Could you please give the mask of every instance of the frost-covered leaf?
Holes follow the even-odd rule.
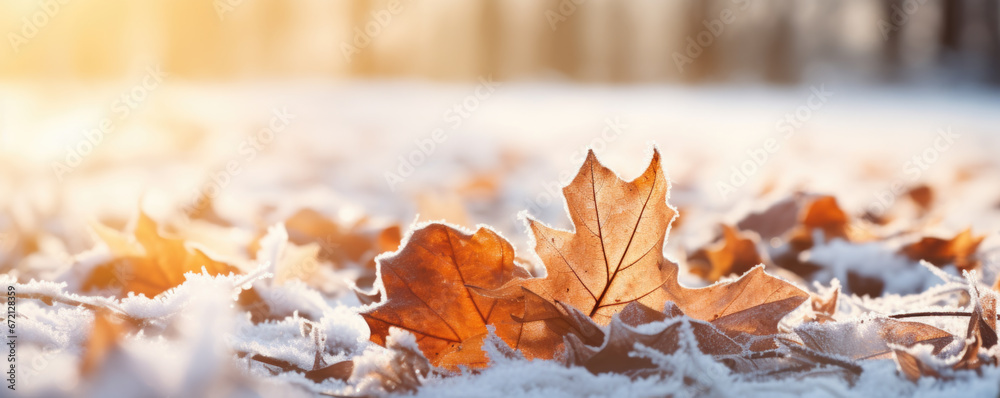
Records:
[[[129,236],[100,225],[94,227],[99,238],[109,247],[113,259],[107,263],[95,267],[83,283],[84,290],[97,289],[113,289],[123,296],[130,292],[154,297],[184,282],[186,272],[201,273],[203,269],[210,275],[226,275],[232,273],[240,273],[239,268],[211,258],[199,249],[190,247],[181,239],[165,237],[160,231],[156,223],[143,212],[139,212],[138,218],[134,230]]]
[[[497,325],[497,334],[506,341],[516,343],[521,336],[523,326],[510,317],[521,304],[478,295],[472,292],[469,285],[497,289],[505,280],[528,275],[523,269],[514,264],[514,248],[498,234],[487,228],[481,228],[471,235],[442,224],[430,224],[415,231],[399,251],[378,260],[380,288],[385,301],[361,312],[370,327],[372,342],[385,345],[391,326],[417,334],[419,347],[435,365],[453,369],[460,365],[485,366],[486,358],[479,345],[487,332],[487,325]]]

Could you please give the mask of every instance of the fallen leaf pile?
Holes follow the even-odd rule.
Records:
[[[850,215],[833,196],[797,192],[735,222],[718,222],[717,235],[699,247],[682,247],[680,258],[668,258],[668,240],[679,212],[669,201],[671,186],[656,148],[646,170],[628,182],[588,153],[575,177],[562,190],[571,229],[565,230],[547,225],[531,214],[522,217],[530,246],[520,250],[494,227],[420,221],[408,228],[363,217],[348,223],[311,208],[301,208],[273,225],[257,225],[229,255],[219,255],[175,230],[163,228],[142,210],[130,227],[112,228],[96,222],[91,228],[99,243],[96,252],[79,256],[70,273],[82,276],[80,285],[37,286],[21,284],[22,299],[83,311],[94,319],[80,366],[81,377],[97,377],[110,356],[131,356],[127,339],[147,335],[173,339],[186,321],[181,311],[150,310],[141,303],[162,302],[183,309],[183,296],[198,286],[222,286],[231,293],[237,331],[228,337],[235,360],[258,376],[286,377],[304,385],[339,386],[335,396],[417,392],[429,381],[487,372],[501,362],[538,361],[633,379],[677,379],[692,388],[712,388],[680,362],[715,369],[707,372],[745,380],[804,379],[834,375],[852,385],[875,363],[893,363],[901,379],[951,380],[998,365],[997,293],[978,278],[985,271],[980,248],[985,238],[968,229],[949,239],[931,236],[918,229],[889,232],[890,219]],[[838,244],[859,250],[873,244],[900,267],[937,276],[944,283],[907,309],[880,307],[867,299],[885,294],[887,280],[872,276],[875,263],[847,269],[844,280],[817,282],[814,277],[834,267],[816,253]],[[916,186],[906,193],[925,221],[934,215],[935,195],[930,186]],[[471,218],[454,199],[439,207],[422,204],[427,217],[464,222]],[[221,232],[239,228],[215,212],[207,199],[204,208],[186,215]],[[367,324],[369,334],[345,337],[329,335],[346,316]],[[296,349],[271,349],[260,345],[260,338],[287,342]],[[332,280],[352,287],[356,296],[336,295]],[[357,302],[331,310],[328,299]],[[959,318],[963,328],[950,327]]]

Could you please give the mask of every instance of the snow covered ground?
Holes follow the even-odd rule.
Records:
[[[350,289],[351,269],[321,271],[328,284],[278,283],[263,270],[259,280],[196,276],[163,297],[111,300],[78,292],[86,271],[109,256],[109,249],[95,240],[89,226],[96,220],[122,229],[140,206],[156,220],[174,220],[197,194],[213,192],[216,212],[232,226],[167,225],[252,273],[262,266],[241,248],[260,228],[274,225],[305,206],[345,223],[365,217],[406,227],[417,217],[494,226],[523,251],[529,239],[516,215],[523,210],[554,226],[569,227],[559,190],[577,170],[589,145],[605,164],[631,179],[647,165],[652,144],[659,148],[673,185],[669,201],[680,210],[683,224],[672,230],[665,251],[683,267],[686,254],[714,239],[719,222],[732,223],[797,191],[835,195],[846,212],[858,216],[899,201],[891,187],[928,184],[940,198],[924,229],[949,236],[968,227],[985,236],[981,280],[989,286],[1000,272],[997,231],[1000,226],[1000,164],[1000,93],[973,89],[869,88],[820,84],[802,87],[579,86],[550,83],[451,85],[417,82],[297,82],[205,85],[168,81],[137,102],[128,114],[116,111],[120,94],[132,90],[132,83],[69,87],[4,86],[0,92],[0,261],[20,295],[35,291],[85,302],[109,302],[130,314],[158,319],[145,331],[127,336],[98,373],[83,377],[79,368],[95,317],[87,308],[25,299],[19,302],[18,394],[37,396],[299,396],[377,393],[377,387],[359,378],[317,384],[294,372],[272,375],[265,366],[237,357],[233,352],[258,353],[310,369],[316,359],[315,336],[303,332],[304,323],[323,332],[322,360],[329,364],[355,358],[357,370],[387,362],[388,351],[368,341],[368,328],[356,310],[361,304]],[[660,358],[678,371],[668,378],[631,379],[623,375],[597,375],[549,361],[500,360],[486,371],[426,380],[418,396],[727,396],[997,396],[997,367],[957,374],[954,380],[921,379],[917,385],[898,375],[892,360],[863,362],[864,373],[851,384],[835,374],[769,381],[738,377],[708,358],[697,354]],[[844,318],[954,304],[940,298],[942,290],[960,283],[935,274],[896,253],[905,238],[863,245],[835,240],[812,249],[809,260],[823,267],[810,291],[845,278],[848,270],[887,281],[885,297],[845,297],[838,308]],[[276,322],[255,324],[231,305],[233,289],[251,283],[271,303],[296,313]],[[967,320],[929,320],[949,332],[963,335]],[[906,218],[878,229],[884,236],[911,227]],[[284,247],[277,243],[256,258],[280,258]],[[90,141],[82,131],[99,130],[106,119],[114,126]],[[683,273],[682,282],[695,286],[707,282]],[[38,243],[30,250],[22,246],[29,236]]]

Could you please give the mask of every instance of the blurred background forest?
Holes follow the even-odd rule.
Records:
[[[468,82],[486,74],[502,80],[566,79],[588,82],[745,82],[800,83],[831,75],[856,82],[1000,83],[1000,0],[841,0],[803,1],[781,0],[409,0],[140,0],[13,0],[0,3],[0,33],[5,33],[5,45],[0,47],[0,79],[114,79],[158,63],[170,75],[185,79],[412,77]]]

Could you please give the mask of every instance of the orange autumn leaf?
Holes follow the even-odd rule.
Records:
[[[850,240],[850,221],[846,212],[842,210],[833,196],[819,196],[804,206],[800,214],[798,227],[792,231],[790,241],[793,247],[805,249],[813,246],[813,231],[818,230],[823,232],[824,240],[828,241],[835,238]]]
[[[352,225],[346,226],[329,219],[323,214],[315,210],[306,208],[298,211],[284,221],[289,241],[301,247],[316,242],[320,247],[319,260],[332,262],[336,266],[341,267],[351,263],[374,268],[374,258],[383,252],[397,250],[401,236],[399,227],[394,225],[383,228],[379,228],[369,225],[369,220],[363,217]],[[266,235],[266,231],[262,231],[247,249],[252,253],[256,253],[259,248],[259,240]]]
[[[915,243],[902,247],[901,253],[916,261],[925,260],[939,267],[953,263],[959,270],[965,271],[977,268],[979,264],[976,254],[977,249],[986,236],[975,237],[970,229],[966,229],[951,239],[945,239],[933,237],[925,237]]]
[[[474,294],[467,285],[496,288],[504,281],[514,277],[524,277],[528,274],[515,264],[513,246],[490,229],[482,228],[470,235],[441,224],[431,224],[413,232],[404,246],[397,252],[378,260],[380,284],[376,285],[387,300],[361,312],[371,331],[371,341],[384,346],[391,326],[409,331],[416,335],[419,347],[435,366],[456,369],[458,365],[485,366],[486,357],[479,347],[487,333],[487,325],[497,325],[497,334],[510,344],[519,340],[521,327],[509,316],[519,304]]]
[[[663,247],[670,224],[676,212],[666,201],[668,186],[659,162],[659,153],[655,152],[649,166],[641,176],[630,182],[622,181],[616,174],[599,163],[591,151],[573,182],[563,189],[575,232],[552,229],[530,218],[527,223],[534,234],[536,251],[546,266],[548,274],[545,278],[515,280],[491,295],[513,298],[525,303],[523,320],[564,323],[569,314],[543,310],[544,316],[526,316],[537,311],[538,298],[574,308],[604,326],[630,303],[637,303],[660,310],[669,302],[674,302],[686,314],[693,318],[710,322],[730,332],[762,335],[776,333],[778,321],[808,298],[808,294],[788,283],[768,275],[758,266],[736,281],[698,289],[683,288],[677,281],[678,266],[663,257]],[[551,345],[521,340],[519,348],[529,355],[550,358],[556,351]],[[533,336],[541,341],[549,339]]]
[[[168,238],[161,235],[155,222],[145,214],[140,211],[134,232],[129,236],[99,224],[92,226],[97,235],[108,247],[114,258],[109,262],[95,268],[84,282],[83,289],[118,289],[123,296],[129,292],[144,295],[151,298],[183,283],[187,272],[202,273],[203,269],[210,275],[224,275],[241,272],[235,267],[212,259],[200,250],[188,247],[182,239]]]
[[[853,227],[851,218],[839,205],[835,197],[826,195],[813,195],[797,193],[791,197],[776,203],[764,211],[748,215],[735,225],[742,231],[754,231],[764,240],[780,238],[789,242],[797,250],[805,250],[813,246],[813,234],[816,229],[822,231],[826,241],[836,238],[854,241],[868,240],[872,238],[871,234]]]
[[[535,250],[549,271],[547,277],[523,281],[523,287],[547,299],[568,304],[580,310],[601,324],[607,324],[613,315],[635,300],[652,308],[662,308],[668,296],[662,285],[676,277],[678,267],[663,256],[663,247],[670,224],[677,213],[666,201],[668,183],[661,168],[659,151],[655,151],[648,167],[642,175],[630,182],[623,181],[615,173],[598,162],[594,153],[590,151],[578,174],[563,190],[575,231],[571,232],[551,228],[531,218],[526,220],[534,238]]]
[[[576,178],[564,190],[576,232],[556,230],[529,218],[528,225],[534,234],[536,251],[548,270],[545,278],[534,278],[514,264],[512,245],[485,228],[470,236],[436,223],[416,231],[400,251],[378,261],[384,302],[362,312],[372,331],[372,341],[383,345],[392,326],[416,333],[420,347],[435,365],[453,369],[459,365],[484,366],[486,358],[480,349],[489,324],[500,338],[529,358],[553,358],[561,348],[564,336],[575,335],[589,342],[604,334],[598,330],[631,303],[660,310],[672,301],[687,315],[713,324],[728,334],[774,335],[779,320],[807,299],[808,294],[783,281],[764,273],[762,267],[755,267],[736,281],[693,290],[677,283],[678,266],[664,258],[662,252],[669,226],[676,213],[666,200],[668,186],[656,153],[644,174],[631,182],[623,181],[590,153]]]
[[[745,234],[728,225],[722,225],[722,241],[696,251],[688,259],[688,264],[691,272],[711,282],[716,281],[725,276],[744,273],[763,261],[757,250],[757,242]]]

